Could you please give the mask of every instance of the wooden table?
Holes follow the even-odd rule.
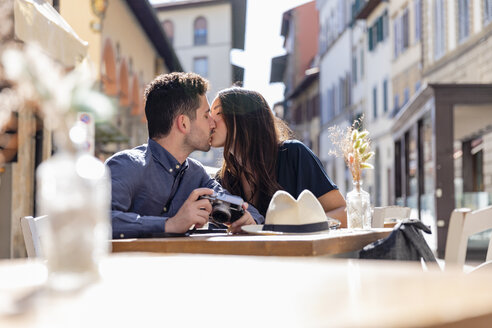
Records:
[[[419,263],[408,263],[392,261],[372,261],[320,258],[253,257],[209,255],[150,255],[129,253],[113,255],[101,263],[101,279],[96,283],[76,293],[54,294],[46,291],[37,293],[27,301],[25,295],[42,286],[46,278],[46,270],[41,262],[15,261],[0,261],[0,327],[20,328],[25,327],[180,327],[391,327],[492,327],[492,282],[490,272],[465,275],[459,271],[435,271],[423,272]]]
[[[212,254],[247,255],[286,256],[305,256],[332,255],[350,252],[361,249],[366,245],[389,235],[392,230],[385,228],[369,230],[350,230],[346,229],[334,230],[327,233],[298,235],[270,235],[266,236],[250,235],[236,235],[218,234],[194,235],[186,237],[140,239],[121,239],[112,241],[113,252],[136,252],[181,253]]]

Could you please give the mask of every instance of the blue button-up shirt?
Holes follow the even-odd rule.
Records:
[[[219,192],[222,188],[218,182],[209,177],[201,163],[188,157],[183,163],[179,163],[170,153],[154,140],[149,139],[148,143],[129,150],[125,150],[117,153],[108,159],[106,163],[111,172],[112,188],[112,220],[113,238],[125,238],[148,237],[155,233],[165,232],[165,223],[168,218],[173,217],[177,213],[192,191],[198,188],[209,188]],[[257,223],[263,223],[264,219],[251,204],[248,209]]]

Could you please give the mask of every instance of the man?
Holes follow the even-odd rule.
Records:
[[[154,233],[184,233],[194,226],[199,228],[207,223],[212,207],[209,200],[199,198],[223,189],[218,183],[209,177],[201,163],[188,157],[190,153],[196,150],[206,151],[210,150],[210,138],[216,123],[211,117],[209,105],[205,95],[208,89],[208,81],[193,73],[172,73],[159,76],[151,82],[145,91],[145,112],[148,123],[149,142],[130,150],[121,151],[109,158],[106,163],[111,170],[112,188],[112,216],[113,238],[151,237]],[[232,232],[239,232],[242,225],[261,223],[265,220],[251,205],[247,211],[248,204],[244,203],[245,214],[231,225]]]

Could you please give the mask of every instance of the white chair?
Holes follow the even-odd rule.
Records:
[[[492,205],[486,208],[474,211],[466,208],[456,209],[452,212],[450,219],[446,244],[445,253],[445,268],[456,266],[463,268],[465,263],[468,239],[471,235],[492,229]],[[486,257],[486,261],[488,262],[492,261],[492,237],[489,243]],[[470,271],[470,269],[465,269],[465,271]]]
[[[24,239],[27,252],[29,258],[39,257],[43,258],[43,254],[41,244],[41,238],[44,227],[47,223],[47,215],[43,216],[35,217],[29,216],[25,216],[20,219],[22,232]]]
[[[411,209],[409,207],[393,206],[387,206],[383,207],[374,207],[373,211],[372,224],[372,228],[383,228],[385,219],[406,219],[410,218]]]

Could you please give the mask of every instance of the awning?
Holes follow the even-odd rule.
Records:
[[[72,67],[79,63],[87,56],[88,43],[80,38],[72,28],[54,8],[44,0],[15,0],[14,9],[15,34],[18,39],[25,42],[35,42],[52,58],[60,62],[67,67]]]

